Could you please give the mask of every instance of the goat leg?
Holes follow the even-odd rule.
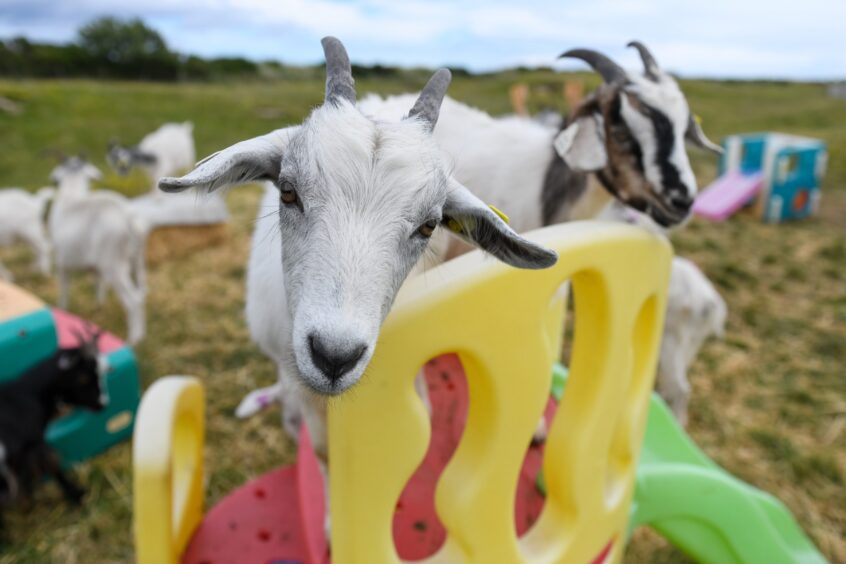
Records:
[[[74,505],[80,505],[83,498],[86,492],[81,486],[74,482],[70,476],[62,469],[58,456],[50,447],[45,444],[41,447],[42,457],[47,473],[55,479],[60,487],[67,501]]]

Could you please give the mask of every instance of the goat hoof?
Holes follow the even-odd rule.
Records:
[[[81,488],[75,488],[70,490],[65,493],[66,498],[69,503],[74,506],[80,506],[86,494],[85,490]]]

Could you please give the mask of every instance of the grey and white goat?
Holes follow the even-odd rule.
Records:
[[[561,56],[585,60],[603,77],[604,83],[567,116],[561,118],[559,129],[519,115],[497,118],[450,98],[445,99],[434,137],[455,161],[454,176],[483,200],[508,211],[512,226],[519,232],[569,220],[591,218],[613,198],[649,215],[665,227],[679,224],[687,218],[698,187],[685,150],[685,141],[718,153],[722,149],[708,140],[695,120],[676,81],[658,67],[648,50],[640,42],[632,42],[643,58],[645,74],[628,72],[607,57],[589,49],[573,49]],[[411,94],[382,98],[371,94],[360,103],[363,113],[383,118],[396,115],[413,100]]]
[[[193,167],[196,161],[196,153],[193,135],[193,125],[190,121],[182,123],[167,123],[147,135],[135,146],[124,146],[114,142],[110,143],[107,154],[107,160],[110,166],[121,175],[125,175],[134,167],[140,167],[152,181],[153,192],[157,192],[156,188],[159,179],[184,171]]]
[[[46,187],[33,194],[18,188],[12,188],[0,190],[0,245],[9,245],[18,240],[24,241],[30,245],[34,253],[34,268],[44,275],[49,275],[51,267],[51,247],[44,228],[44,222],[47,205],[56,193],[54,189]],[[13,279],[12,274],[0,262],[0,277],[9,280]]]
[[[70,272],[77,270],[95,270],[98,276],[98,299],[102,302],[109,287],[115,291],[127,314],[128,332],[127,342],[137,344],[145,335],[145,316],[144,309],[146,289],[145,256],[147,225],[133,212],[127,199],[116,193],[108,191],[90,191],[90,181],[101,178],[101,172],[96,167],[79,157],[70,157],[51,172],[51,180],[57,184],[58,190],[48,220],[48,226],[55,253],[55,262],[60,288],[59,305],[66,309],[69,299]]]
[[[514,267],[544,268],[556,263],[557,255],[518,236],[503,220],[452,175],[452,162],[443,155],[432,134],[451,75],[445,68],[436,72],[418,97],[391,120],[374,120],[358,110],[350,63],[343,45],[333,37],[323,39],[327,73],[325,100],[301,125],[285,128],[232,146],[202,160],[194,171],[181,178],[164,178],[159,184],[164,191],[180,191],[194,186],[207,190],[253,181],[266,181],[266,190],[254,231],[247,285],[247,319],[253,338],[278,367],[280,384],[303,396],[303,411],[319,454],[326,459],[325,396],[341,394],[360,380],[374,352],[379,330],[401,285],[423,255],[434,232],[442,225],[460,225],[461,237]]]

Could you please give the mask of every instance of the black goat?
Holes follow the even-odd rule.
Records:
[[[54,477],[70,503],[79,504],[85,492],[61,468],[59,457],[45,441],[45,434],[48,423],[58,415],[62,406],[77,406],[96,411],[102,410],[108,401],[104,379],[108,369],[104,361],[100,360],[97,344],[99,333],[88,339],[80,336],[80,346],[59,351],[51,357],[37,364],[15,380],[0,384],[0,532],[2,532],[2,507],[21,495],[31,498],[34,485],[45,475]]]

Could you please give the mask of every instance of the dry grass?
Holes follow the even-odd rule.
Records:
[[[825,188],[822,216],[795,224],[772,226],[742,216],[720,225],[696,222],[675,237],[677,252],[695,260],[723,293],[731,309],[726,340],[707,344],[692,370],[691,434],[706,452],[735,475],[780,497],[831,561],[846,562],[846,345],[846,187],[838,153],[832,152],[834,172]],[[281,433],[277,414],[271,413],[243,422],[235,420],[231,412],[247,390],[273,382],[274,369],[249,340],[243,317],[245,267],[259,190],[245,187],[228,195],[232,217],[224,242],[149,267],[148,337],[137,350],[144,386],[166,373],[196,374],[208,389],[207,503],[212,504],[229,490],[261,472],[292,460],[295,451]],[[132,560],[130,447],[124,444],[77,468],[90,493],[83,508],[67,508],[52,483],[42,488],[31,511],[12,511],[8,517],[11,544],[0,555],[0,562],[126,562]],[[783,91],[767,85],[760,87],[695,83],[689,86],[708,124],[712,118],[720,131],[771,127],[758,115],[780,115],[787,131],[825,132],[833,121],[817,120],[823,101],[813,97],[816,87],[800,85],[796,91],[796,104],[807,102],[810,108],[784,118]],[[199,110],[212,113],[216,98],[247,96],[237,107],[238,119],[228,115],[213,132],[197,127],[201,154],[244,136],[247,122],[255,134],[269,128],[260,117],[248,118],[253,107],[279,105],[268,86],[230,94],[213,85]],[[96,306],[93,275],[80,275],[74,283],[71,310],[123,335],[123,312],[113,296],[103,308]],[[29,252],[21,246],[0,250],[0,257],[18,276],[18,282],[51,303],[56,299],[56,282],[29,273]],[[507,89],[489,77],[458,82],[456,94],[490,108],[505,109]],[[627,553],[632,562],[684,562],[684,558],[655,535],[638,533]],[[206,88],[193,86],[179,91],[157,85],[139,87],[142,94],[169,116],[177,113],[168,94],[177,92],[186,108]],[[88,97],[117,88],[122,96],[134,88],[128,85],[105,86],[43,83],[51,104],[75,88]],[[298,102],[285,110],[288,122],[304,111],[321,85],[294,86]],[[45,125],[32,126],[32,133],[16,132],[11,150],[37,149],[36,140],[46,138]],[[37,104],[40,85],[0,83],[0,93],[25,94],[26,103]],[[11,165],[24,156],[0,158],[0,175],[9,170],[35,188],[46,173],[28,176]],[[138,134],[159,121],[153,107],[143,110],[148,122],[131,122]],[[697,160],[703,182],[713,175],[713,166]],[[843,144],[845,129],[841,124],[829,141]],[[772,108],[761,107],[761,92],[772,92]],[[82,123],[64,124],[69,132],[87,131]],[[79,107],[104,108],[106,103],[96,100]]]
[[[152,231],[147,239],[146,252],[146,262],[148,266],[154,266],[164,262],[189,256],[207,247],[223,244],[228,240],[228,226],[224,224],[209,225],[167,226],[158,228]]]

